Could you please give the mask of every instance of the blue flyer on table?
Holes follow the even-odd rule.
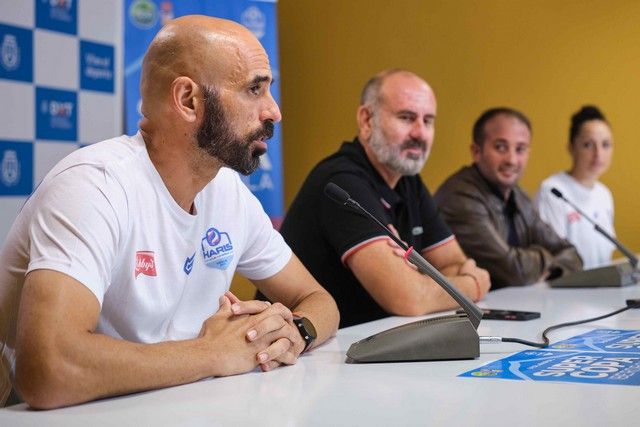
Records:
[[[558,350],[608,352],[640,353],[640,331],[636,330],[602,329],[597,329],[581,335],[559,342],[548,347],[550,349]]]
[[[520,380],[591,383],[598,384],[640,385],[640,330],[622,330],[600,329],[562,341],[545,349],[523,351],[464,373],[458,376],[477,378],[496,378]]]

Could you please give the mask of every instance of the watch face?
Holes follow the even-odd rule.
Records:
[[[317,333],[314,326],[313,325],[306,317],[301,317],[301,321],[306,331],[313,341],[314,340],[315,340],[317,336]]]

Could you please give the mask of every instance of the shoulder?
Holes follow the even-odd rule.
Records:
[[[473,196],[481,193],[480,182],[481,177],[477,173],[472,166],[465,166],[449,177],[448,177],[438,189],[435,194],[436,200],[455,199],[461,195]]]
[[[549,188],[561,182],[560,175],[563,173],[557,173],[550,176],[549,176],[542,181],[540,187],[543,188]]]
[[[93,175],[102,176],[110,175],[114,176],[131,174],[141,169],[140,156],[147,151],[141,138],[137,135],[132,137],[126,136],[121,136],[83,147],[69,154],[53,167],[43,180],[43,184],[60,179],[64,177],[82,180],[85,176],[89,178]]]

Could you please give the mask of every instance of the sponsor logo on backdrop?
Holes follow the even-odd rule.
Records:
[[[80,41],[81,68],[81,89],[86,89],[99,91],[113,93],[114,89],[114,46],[84,41]]]
[[[170,1],[163,1],[160,6],[161,24],[163,26],[167,24],[170,20],[174,19],[173,6],[172,2]]]
[[[19,182],[20,176],[20,164],[18,160],[17,153],[15,150],[5,150],[3,154],[1,165],[1,171],[0,178],[3,184],[9,187],[15,186]]]
[[[131,5],[128,12],[130,21],[135,27],[142,29],[149,29],[155,26],[158,20],[158,12],[156,4],[149,0],[136,0]]]
[[[37,107],[36,118],[36,135],[38,139],[61,140],[75,141],[77,134],[77,94],[74,92],[36,87],[36,103]]]
[[[259,39],[263,37],[265,33],[266,23],[266,18],[263,12],[259,8],[255,6],[251,6],[242,12],[240,19],[241,23],[246,27]]]
[[[20,61],[20,50],[17,41],[16,36],[12,34],[5,34],[2,43],[1,52],[2,60],[2,64],[4,68],[8,71],[12,71],[18,68]]]
[[[77,1],[71,0],[37,0],[36,5],[36,27],[43,28],[75,35],[77,31]]]
[[[8,141],[0,141],[0,196],[27,196],[33,191],[33,146],[30,142]]]
[[[141,274],[148,276],[157,276],[155,260],[155,256],[153,251],[137,251],[136,253],[135,278],[136,278]]]
[[[201,242],[202,253],[205,263],[209,267],[224,270],[229,266],[234,256],[234,248],[227,232],[221,232],[213,227],[211,227],[206,232],[204,237]]]

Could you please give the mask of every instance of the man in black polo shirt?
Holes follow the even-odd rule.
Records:
[[[320,162],[309,175],[291,206],[281,228],[282,235],[312,274],[335,298],[341,313],[340,328],[392,315],[412,316],[454,308],[457,304],[432,279],[417,272],[396,255],[390,239],[374,224],[361,214],[338,204],[324,196],[323,189],[327,183],[334,182],[345,190],[364,207],[397,232],[401,239],[418,250],[464,294],[476,301],[482,298],[490,287],[488,273],[465,256],[450,230],[439,216],[430,194],[418,174],[427,159],[433,141],[436,101],[432,90],[426,82],[414,74],[403,70],[392,70],[379,73],[365,85],[357,113],[359,132],[354,141],[344,143],[338,152]]]
[[[510,108],[500,107],[487,110],[477,120],[473,129],[473,142],[471,146],[473,165],[464,167],[446,180],[434,195],[444,218],[454,231],[466,253],[474,257],[480,266],[489,271],[494,288],[512,285],[524,285],[556,277],[564,273],[581,269],[582,262],[575,248],[566,240],[559,237],[552,228],[542,221],[528,196],[517,184],[525,169],[528,161],[531,141],[531,128],[529,120],[520,112]]]

